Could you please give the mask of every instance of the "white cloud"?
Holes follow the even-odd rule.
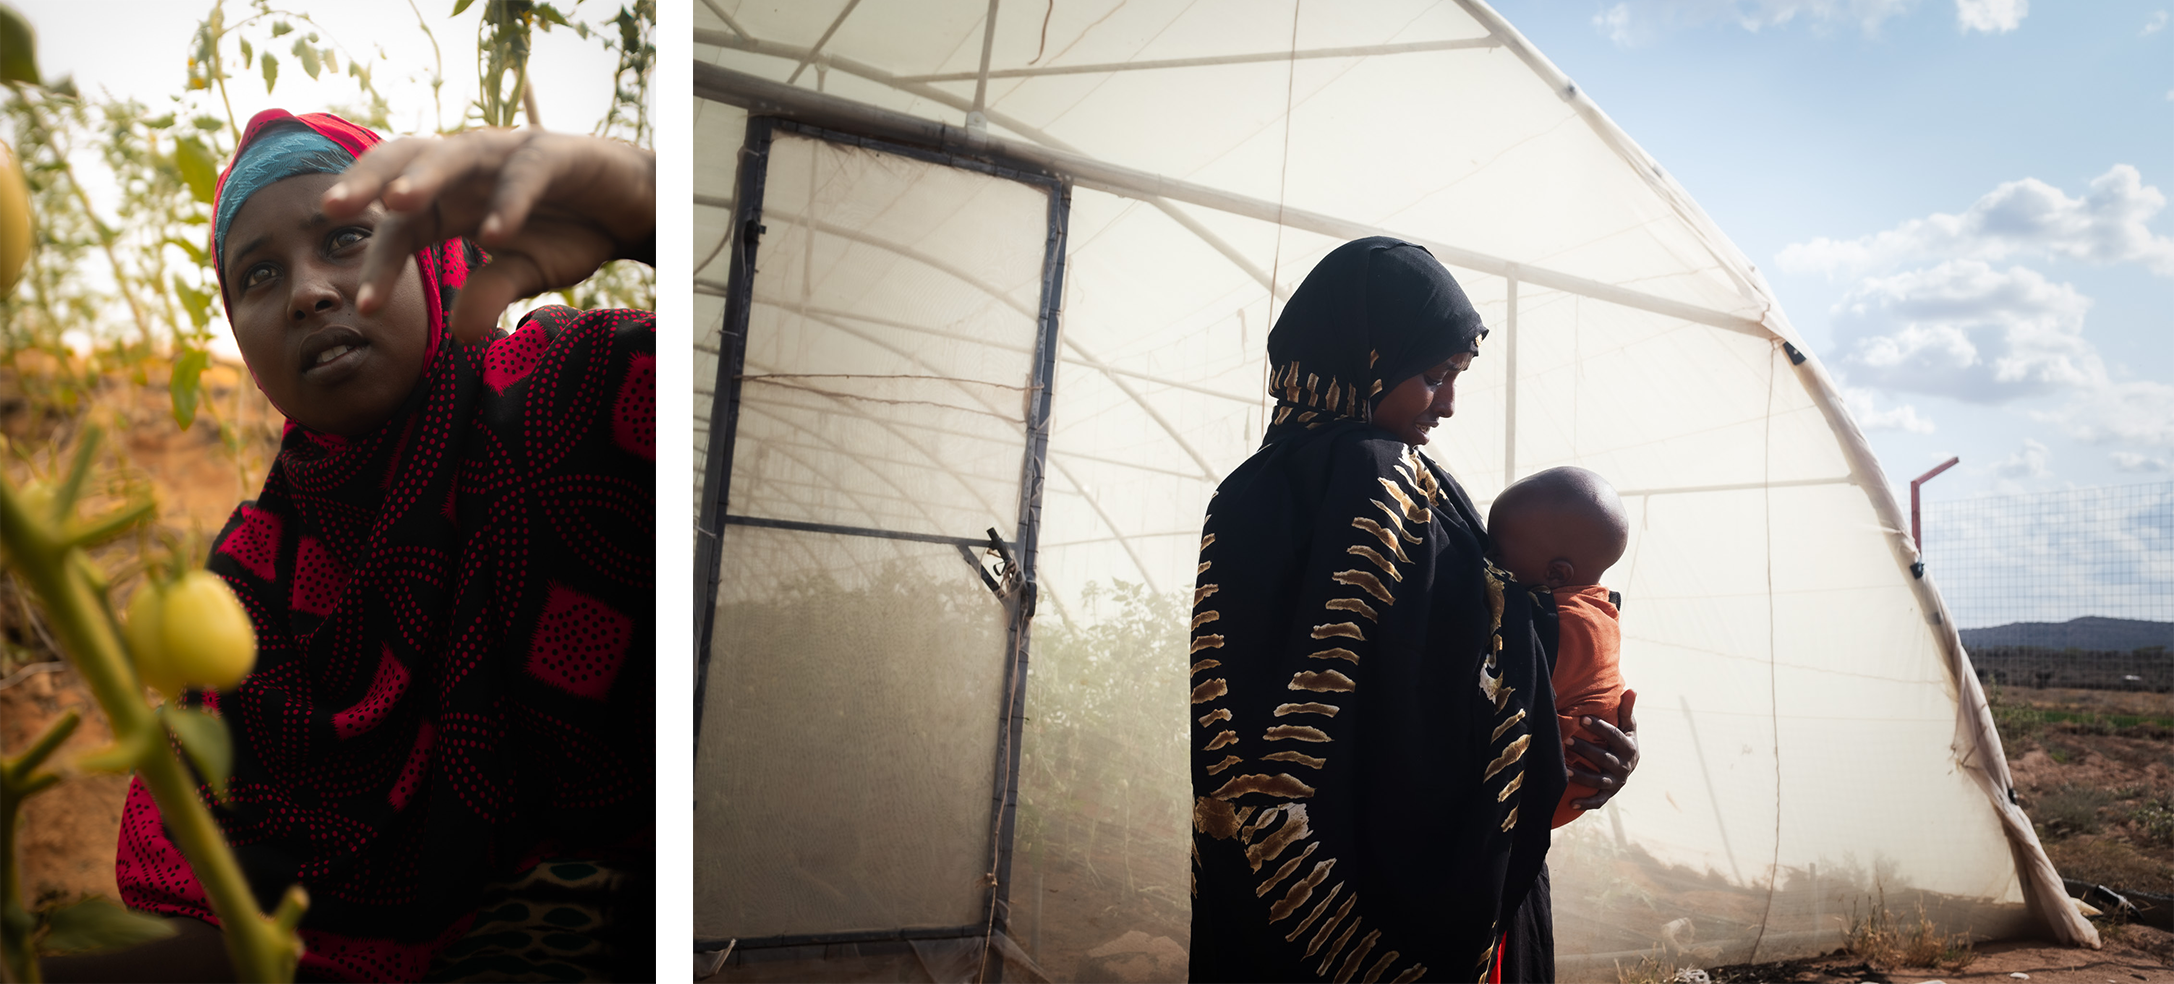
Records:
[[[2110,456],[2117,470],[2130,473],[2153,474],[2174,471],[2174,462],[2134,452],[2116,451]]]
[[[2136,261],[2162,276],[2174,276],[2174,239],[2153,234],[2146,223],[2166,206],[2166,196],[2155,187],[2144,185],[2136,167],[2119,163],[2091,182],[2083,198],[2071,198],[2059,189],[2031,177],[2003,184],[1979,199],[1960,215],[1937,213],[1926,218],[1908,220],[1892,229],[1850,240],[1819,238],[1785,247],[1777,258],[1783,269],[1796,273],[1857,274],[1906,262],[1934,258],[2004,259],[2013,256],[2058,256],[2109,264]]]
[[[1880,394],[1875,389],[1860,387],[1845,387],[1841,392],[1851,416],[1863,430],[1868,432],[1893,430],[1919,434],[1932,434],[1937,428],[1929,418],[1921,416],[1913,404],[1904,404],[1883,409],[1879,406]]]
[[[2148,37],[2165,28],[2169,21],[2169,11],[2161,9],[2152,14],[2139,34],[2140,37]],[[2174,93],[2170,93],[2170,98],[2174,98]]]
[[[2047,446],[2035,440],[2026,438],[2021,449],[1993,466],[1994,474],[2002,478],[2043,478],[2053,474],[2046,466],[2049,455]]]
[[[2090,301],[2066,283],[2054,283],[2029,268],[2013,267],[2002,272],[1978,260],[1952,260],[1931,268],[1865,280],[1837,305],[1835,323],[1852,376],[1890,391],[1918,392],[1991,405],[2084,385],[2106,378],[2101,359],[2081,332]]]
[[[1612,42],[1620,46],[1630,46],[1638,42],[1638,38],[1631,31],[1631,11],[1628,3],[1620,2],[1593,17],[1592,22]]]
[[[2015,30],[2028,13],[2028,0],[1956,0],[1958,23],[1965,33],[1973,30],[1988,33],[2004,33]]]
[[[2087,442],[2174,449],[2174,385],[2150,380],[2114,381],[2101,379],[2077,392],[2064,407],[2033,415],[2061,425],[2073,437]]]
[[[1883,22],[1906,12],[1918,0],[1621,0],[1591,19],[1595,28],[1617,45],[1629,47],[1647,42],[1666,31],[1717,22],[1730,23],[1752,32],[1802,21],[1821,31],[1837,24],[1857,28],[1867,35],[1875,35]],[[1967,2],[2022,3],[2028,0],[1969,0]]]

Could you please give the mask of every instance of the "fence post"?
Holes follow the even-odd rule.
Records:
[[[1952,455],[1949,459],[1910,482],[1911,498],[1911,519],[1913,544],[1922,556],[1923,547],[1920,522],[1920,489],[1921,485],[1957,464],[1960,458]]]

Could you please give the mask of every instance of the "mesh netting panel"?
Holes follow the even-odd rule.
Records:
[[[991,801],[1006,638],[1005,612],[954,548],[946,545],[736,526],[725,529],[724,574],[697,756],[694,931],[701,939],[965,926],[982,919],[990,859]]]
[[[970,555],[953,542],[916,542],[913,536],[981,540],[992,528],[1008,541],[1017,536],[1025,422],[1050,200],[1044,190],[1005,179],[779,132],[768,155],[761,247],[748,329],[696,780],[696,936],[748,938],[977,926],[985,919],[1008,622]]]

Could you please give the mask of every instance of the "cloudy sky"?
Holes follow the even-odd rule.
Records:
[[[1792,320],[1843,383],[1891,478],[1900,485],[1953,454],[1963,463],[1926,486],[1927,499],[2174,479],[2174,216],[2166,207],[2174,182],[2174,0],[1606,0],[1497,0],[1497,8],[1668,168],[1771,280]]]
[[[2089,3],[2016,0],[1498,0],[1497,7],[1679,179],[1769,277],[1792,319],[1845,385],[1891,476],[1900,484],[1953,453],[1963,464],[1926,487],[1932,499],[2054,488],[2132,483],[2174,478],[2174,215],[2166,208],[2174,174],[2174,0],[2093,0]],[[191,32],[207,4],[107,4],[98,18],[63,0],[13,0],[40,30],[45,70],[157,104],[180,86]],[[444,54],[443,113],[431,107],[426,80],[433,60],[406,6],[301,2],[349,50],[384,55],[380,77],[404,126],[430,129],[434,113],[450,124],[473,93],[476,11],[427,19]],[[611,67],[598,46],[560,32],[538,37],[538,85],[547,126],[584,131],[603,110],[597,79]],[[356,99],[345,79],[315,83],[290,70],[272,95],[247,79],[232,89],[240,117],[268,104],[335,105]]]

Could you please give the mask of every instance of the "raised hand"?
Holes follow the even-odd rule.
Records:
[[[474,130],[442,138],[404,138],[378,144],[357,160],[325,194],[320,204],[329,218],[345,220],[379,199],[392,215],[380,224],[367,250],[357,304],[366,315],[382,306],[408,257],[431,244],[462,236],[474,238],[490,251],[492,261],[470,275],[451,314],[449,329],[461,344],[482,339],[513,300],[580,283],[607,261],[621,258],[652,259],[655,227],[655,161],[652,152],[616,141],[527,130]]]

